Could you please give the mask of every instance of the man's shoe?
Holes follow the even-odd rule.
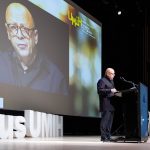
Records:
[[[116,142],[116,139],[109,138],[109,141],[112,142]]]
[[[109,142],[110,140],[106,138],[101,138],[101,141],[105,142]]]

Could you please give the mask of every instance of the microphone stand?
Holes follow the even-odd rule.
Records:
[[[138,86],[138,85],[131,81],[126,80],[124,77],[120,77],[120,79],[127,83],[133,84],[132,85],[133,87],[131,88],[137,88]]]

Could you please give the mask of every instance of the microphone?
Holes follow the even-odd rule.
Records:
[[[127,83],[129,83],[133,85],[133,87],[137,86],[134,82],[126,80],[124,77],[120,77],[121,80]]]
[[[126,81],[128,80],[124,80],[126,79],[124,77],[120,77],[121,80]]]
[[[121,80],[128,83],[132,83],[132,81],[129,81],[124,78],[125,77],[120,77]]]

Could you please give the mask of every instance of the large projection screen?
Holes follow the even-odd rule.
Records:
[[[69,0],[14,0],[1,0],[0,3],[0,77],[0,97],[4,98],[4,109],[21,110],[32,110],[56,114],[78,116],[83,116],[98,117],[99,103],[97,92],[97,82],[101,75],[102,28],[101,23],[79,7]]]

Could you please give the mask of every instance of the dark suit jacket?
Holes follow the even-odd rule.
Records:
[[[112,88],[114,88],[114,84],[113,81],[110,80],[106,77],[104,77],[98,81],[97,84],[97,91],[99,96],[100,104],[100,111],[114,111],[114,107],[111,103],[112,98],[114,95],[111,91]]]

